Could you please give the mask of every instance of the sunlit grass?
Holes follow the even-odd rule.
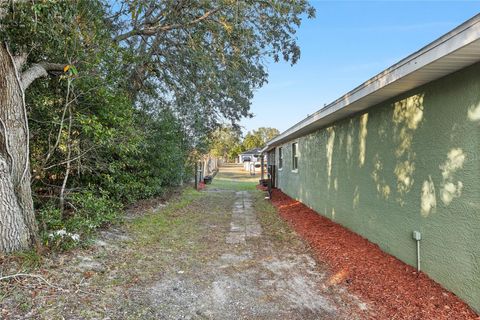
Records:
[[[260,178],[261,178],[260,173],[253,176],[248,172],[244,171],[242,166],[236,165],[231,165],[227,166],[220,167],[219,173],[214,178],[211,185],[208,187],[217,189],[228,190],[240,191],[244,190],[248,191],[255,190]]]
[[[248,190],[255,190],[258,183],[259,182],[253,181],[252,182],[246,181],[240,181],[231,179],[221,178],[215,178],[211,185],[208,187],[213,188],[215,188],[225,190],[233,190],[237,191]]]
[[[276,241],[281,243],[286,242],[298,241],[298,237],[296,235],[288,225],[278,214],[276,208],[272,205],[270,201],[264,199],[264,194],[260,193],[255,195],[254,207],[256,214],[257,218],[262,226],[264,235],[272,238]]]
[[[189,206],[194,201],[202,197],[202,193],[191,188],[186,188],[179,197],[173,200],[164,208],[158,212],[148,214],[133,220],[127,227],[137,236],[137,241],[142,245],[158,242],[165,238],[165,235],[174,233],[176,229],[181,228],[188,224],[191,217],[186,211],[183,215],[177,213],[181,211]]]

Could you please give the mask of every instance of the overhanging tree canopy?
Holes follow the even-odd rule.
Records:
[[[295,30],[300,25],[302,14],[313,18],[314,10],[305,0],[291,1],[238,0],[202,1],[174,0],[166,1],[128,0],[112,2],[96,0],[42,1],[11,0],[0,3],[0,32],[3,42],[0,48],[1,67],[0,78],[1,83],[0,114],[1,119],[0,166],[2,173],[0,180],[0,219],[5,222],[0,229],[0,251],[8,252],[26,248],[35,242],[37,231],[31,193],[29,155],[31,141],[37,151],[38,141],[48,141],[48,151],[52,140],[58,161],[54,168],[64,168],[54,175],[61,175],[62,191],[71,181],[72,168],[82,169],[81,163],[74,168],[72,162],[85,156],[90,150],[83,147],[87,138],[92,142],[106,140],[97,135],[115,136],[114,128],[120,128],[121,117],[138,113],[156,120],[166,112],[181,124],[190,145],[200,145],[204,138],[224,120],[236,123],[243,117],[250,116],[249,107],[254,90],[267,82],[265,62],[269,57],[276,61],[282,59],[295,63],[301,55],[295,37]],[[60,115],[60,119],[52,119],[52,126],[58,133],[58,139],[29,136],[28,116],[36,107],[24,102],[40,104],[54,115]],[[35,79],[49,77],[58,80],[57,84],[44,80],[32,89]],[[125,106],[130,103],[130,112],[112,112],[116,105]],[[104,150],[95,154],[99,162],[107,156]],[[156,130],[146,130],[140,126],[143,135]],[[130,150],[127,144],[134,140],[126,139],[125,150]],[[83,180],[77,179],[75,183],[81,184]]]

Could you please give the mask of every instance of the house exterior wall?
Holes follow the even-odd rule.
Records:
[[[255,154],[240,154],[239,157],[239,163],[243,163],[245,162],[244,159],[246,158],[250,158],[250,162],[257,162],[261,160],[261,157],[256,157]]]
[[[385,251],[397,257],[408,264],[416,267],[416,244],[412,237],[412,231],[417,230],[422,233],[421,248],[422,270],[435,280],[470,304],[476,311],[480,311],[480,64],[476,64],[371,108],[366,112],[335,123],[328,127],[282,145],[284,155],[283,168],[277,173],[278,185],[284,192],[309,206],[321,214],[341,224],[377,244]],[[298,172],[292,172],[291,144],[298,141]]]

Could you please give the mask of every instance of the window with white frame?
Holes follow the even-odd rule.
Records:
[[[280,147],[278,149],[278,156],[279,160],[278,167],[280,169],[282,169],[283,165],[283,149],[284,148]]]
[[[296,142],[294,143],[292,143],[292,170],[298,170],[298,143]]]

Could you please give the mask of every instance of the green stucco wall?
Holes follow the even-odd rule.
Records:
[[[306,204],[318,212],[376,243],[384,250],[412,266],[416,266],[416,249],[412,234],[413,229],[422,232],[421,248],[422,270],[435,280],[467,302],[478,312],[480,308],[480,64],[476,64],[371,108],[367,112],[335,123],[331,126],[287,143],[283,145],[283,167],[278,173],[278,185],[284,192]],[[297,173],[291,171],[291,144],[298,140],[299,152],[299,168]]]

